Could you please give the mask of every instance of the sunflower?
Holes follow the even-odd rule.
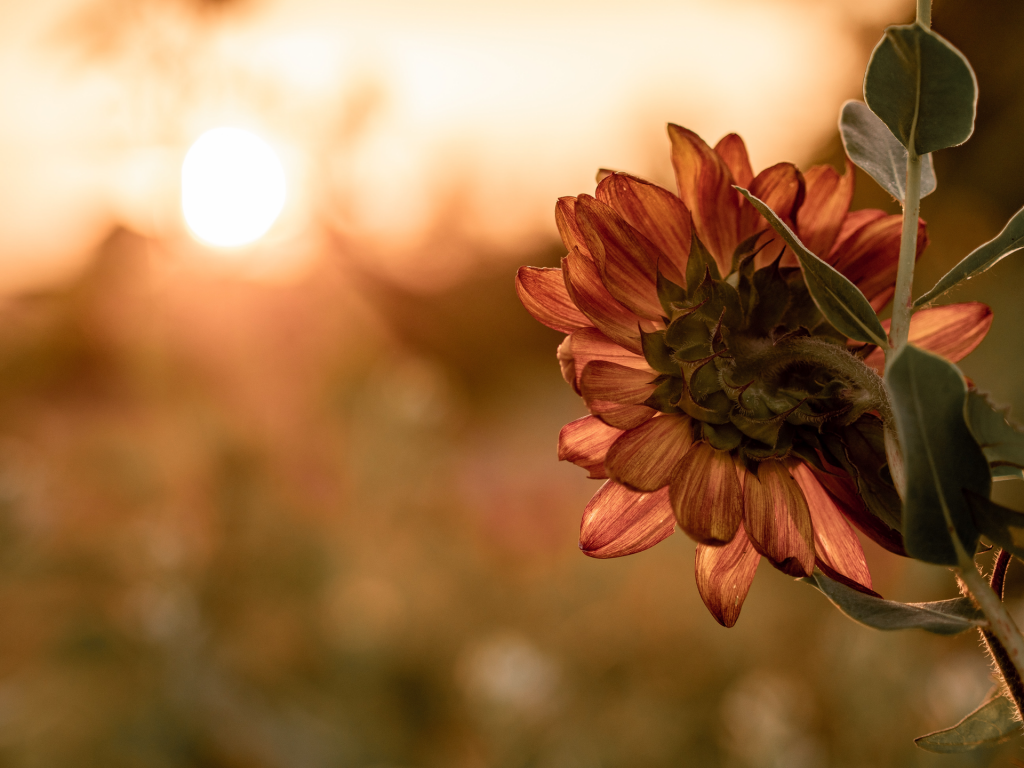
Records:
[[[858,590],[871,591],[871,578],[855,527],[890,551],[903,554],[899,499],[886,464],[878,404],[869,391],[827,361],[841,354],[882,375],[883,350],[849,340],[826,321],[810,297],[797,261],[754,208],[733,187],[739,185],[767,203],[812,250],[857,285],[878,312],[893,298],[902,217],[877,210],[849,211],[854,189],[852,165],[842,174],[823,164],[802,174],[792,163],[779,163],[754,176],[742,138],[731,133],[712,148],[690,130],[669,125],[678,195],[625,173],[601,172],[595,195],[560,198],[555,219],[567,252],[560,269],[521,267],[516,290],[526,308],[539,322],[568,335],[556,351],[563,376],[583,398],[590,414],[563,427],[559,438],[558,455],[606,481],[584,510],[579,547],[590,557],[609,558],[638,553],[669,537],[677,526],[696,541],[696,583],[705,605],[724,627],[735,623],[761,557],[791,576],[809,576],[815,567]],[[912,318],[910,341],[955,361],[974,350],[991,325],[991,310],[981,303],[965,303],[922,310]],[[917,256],[928,243],[924,222],[919,222]]]

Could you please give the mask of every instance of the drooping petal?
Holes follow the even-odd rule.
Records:
[[[680,197],[692,216],[693,223],[701,240],[714,257],[723,276],[730,271],[732,256],[738,242],[739,194],[732,187],[734,180],[724,160],[693,132],[671,123],[668,130],[672,146],[672,160]]]
[[[809,509],[813,528],[815,553],[829,568],[868,589],[872,587],[871,577],[860,542],[837,506],[806,465],[800,461],[790,466],[790,472],[803,494]]]
[[[520,300],[533,317],[546,326],[565,333],[591,325],[590,321],[582,314],[572,301],[566,288],[562,270],[557,268],[520,267],[516,277],[516,290]]]
[[[975,349],[985,337],[992,323],[993,313],[987,305],[979,302],[968,302],[921,309],[912,316],[909,331],[909,341],[919,347],[943,356],[953,362],[959,361]],[[864,359],[865,363],[882,374],[884,370],[884,351],[877,347]],[[888,334],[892,321],[886,319],[882,324]]]
[[[736,184],[745,188],[749,188],[754,176],[745,143],[738,134],[730,133],[723,137],[713,149],[721,157],[730,171]]]
[[[668,496],[667,488],[651,493],[635,492],[609,479],[586,506],[581,524],[579,547],[584,554],[596,558],[613,558],[637,553],[653,546],[674,533],[675,522]]]
[[[610,477],[627,486],[642,491],[653,491],[669,485],[676,468],[692,442],[692,425],[689,416],[660,414],[643,424],[622,434],[610,448],[605,459],[605,467]]]
[[[670,496],[679,526],[695,541],[707,544],[723,544],[733,539],[743,517],[743,494],[735,463],[729,452],[717,450],[700,440],[692,445],[679,463],[670,483]]]
[[[575,249],[579,249],[582,254],[592,260],[592,258],[576,220],[575,209],[576,197],[562,197],[557,201],[555,211],[556,226],[567,251],[571,253]]]
[[[560,370],[564,380],[572,386],[579,395],[578,380],[572,348],[573,336],[570,334],[560,343],[556,351],[556,356],[559,362]]]
[[[816,478],[848,520],[859,530],[888,551],[901,555],[906,556],[902,535],[897,531],[888,527],[882,520],[869,511],[858,491],[855,482],[852,478],[821,471],[812,467],[811,470]]]
[[[815,559],[814,538],[810,514],[804,497],[782,461],[773,459],[758,463],[756,476],[748,474],[744,487],[744,520],[745,528],[756,549],[782,571],[795,576],[808,576],[812,573]]]
[[[655,245],[626,222],[614,209],[593,197],[582,195],[577,198],[576,219],[607,290],[617,301],[641,317],[656,321],[663,313],[656,286],[657,264],[666,258]]]
[[[823,258],[829,253],[837,239],[844,220],[847,216],[854,192],[855,176],[852,164],[847,160],[845,174],[841,176],[829,165],[814,166],[805,173],[806,197],[796,216],[797,230],[804,245],[813,253]]]
[[[580,390],[588,409],[610,426],[626,430],[635,428],[652,418],[657,411],[642,404],[654,391],[653,375],[645,371],[630,368],[613,363],[598,360],[586,364],[580,380]]]
[[[633,227],[660,249],[666,258],[656,266],[666,278],[681,286],[685,286],[685,273],[691,241],[690,214],[678,196],[658,186],[626,174],[614,173],[604,178],[598,186],[596,193],[597,199],[609,205]]]
[[[560,431],[558,445],[558,459],[569,461],[588,470],[590,478],[607,478],[604,466],[604,460],[609,448],[619,436],[623,434],[622,430],[609,426],[595,416],[587,416],[565,425]]]
[[[732,627],[738,619],[742,605],[748,592],[761,557],[752,544],[741,524],[732,540],[723,546],[696,545],[695,572],[698,590],[706,606],[718,622],[725,627]]]
[[[562,268],[568,292],[573,302],[588,319],[609,338],[621,346],[641,355],[642,349],[638,324],[639,318],[613,298],[605,288],[594,262],[575,248],[562,261]]]
[[[595,360],[601,360],[648,372],[652,378],[656,375],[642,355],[631,352],[613,341],[596,328],[584,328],[571,333],[571,353],[575,370],[577,390],[583,372],[587,364]]]
[[[891,299],[894,292],[899,253],[902,219],[899,214],[875,218],[862,226],[852,231],[844,238],[842,232],[827,260],[830,264],[859,287],[876,311],[882,309]],[[919,220],[917,244],[917,258],[921,255],[928,242],[926,226],[923,220]]]
[[[752,180],[749,191],[765,203],[786,223],[793,227],[793,217],[803,200],[804,194],[804,181],[802,175],[792,163],[779,163],[762,171]],[[756,232],[770,228],[769,224],[753,207],[750,203],[744,200],[741,206],[739,237],[741,241]],[[771,251],[771,255],[763,254],[760,260],[772,261],[781,250],[770,246],[765,251]]]

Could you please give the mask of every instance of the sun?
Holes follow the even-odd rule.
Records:
[[[271,147],[264,141],[248,131],[231,127],[220,127],[208,131],[198,138],[187,153],[182,166],[182,208],[186,224],[198,239],[208,244],[221,247],[236,247],[255,241],[269,230],[284,206],[287,188],[283,167]]]

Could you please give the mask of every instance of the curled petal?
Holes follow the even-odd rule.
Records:
[[[773,459],[758,463],[757,476],[747,475],[744,490],[744,520],[745,528],[756,549],[782,571],[794,576],[809,576],[813,571],[815,556],[813,528],[807,504],[798,486],[782,461]]]
[[[572,386],[579,395],[578,380],[572,348],[573,335],[568,335],[559,345],[556,351],[556,356],[558,360],[563,379]]]
[[[668,485],[680,461],[692,443],[692,426],[690,417],[661,414],[622,434],[610,448],[605,459],[605,467],[610,477],[627,486],[640,491],[653,491]]]
[[[903,217],[897,214],[875,218],[846,234],[842,232],[827,260],[830,264],[859,287],[876,311],[882,309],[891,299],[894,292]],[[928,242],[926,226],[923,220],[919,220],[917,244],[917,258],[921,255]]]
[[[725,627],[732,627],[738,619],[742,605],[748,592],[761,557],[752,544],[741,524],[732,540],[727,544],[720,546],[698,545],[696,549],[695,572],[698,590],[706,606],[718,622]]]
[[[845,174],[841,176],[829,165],[814,166],[805,173],[806,197],[796,216],[797,228],[803,243],[811,252],[824,258],[831,250],[837,239],[853,198],[855,177],[852,164],[847,160]]]
[[[588,363],[597,360],[616,363],[623,366],[648,372],[653,379],[656,375],[642,355],[636,354],[624,348],[610,339],[597,328],[584,328],[571,333],[571,353],[575,370],[577,391],[582,373]]]
[[[613,298],[605,288],[594,262],[575,248],[562,261],[562,268],[568,292],[573,302],[588,319],[609,338],[621,346],[641,355],[642,347],[638,325],[639,318]]]
[[[558,445],[558,459],[569,461],[588,470],[590,478],[607,478],[604,466],[605,455],[612,444],[623,432],[606,424],[594,416],[587,416],[565,425],[560,431]]]
[[[651,493],[635,492],[613,481],[607,481],[587,505],[582,520],[579,547],[584,554],[596,558],[613,558],[637,553],[653,546],[674,533],[675,522],[668,496],[667,488]]]
[[[576,202],[576,197],[561,197],[556,204],[555,215],[556,223],[560,236],[567,251],[571,252],[576,248],[585,256],[592,259],[576,220],[575,208]]]
[[[624,430],[637,427],[652,418],[656,412],[642,403],[655,391],[654,376],[647,372],[599,360],[587,363],[580,380],[580,390],[589,410],[609,425]]]
[[[906,556],[902,535],[897,531],[890,528],[880,519],[869,511],[857,489],[856,482],[850,477],[821,471],[812,467],[811,470],[815,477],[847,519],[859,530],[885,549],[896,554]]]
[[[787,224],[793,225],[793,218],[804,198],[804,181],[802,175],[792,163],[779,163],[759,173],[751,182],[750,192],[768,205]],[[750,203],[744,200],[741,206],[741,219],[738,239],[742,240],[760,230],[768,229],[770,225],[753,207]],[[770,262],[779,254],[776,249],[769,247],[767,251],[775,251],[769,256],[761,255]]]
[[[670,124],[669,131],[672,147],[672,160],[680,197],[692,216],[694,226],[701,240],[715,258],[723,276],[730,271],[733,252],[738,244],[739,194],[732,187],[734,179],[724,160],[717,154],[695,133],[679,126]]]
[[[832,570],[870,590],[872,586],[871,578],[860,542],[834,501],[817,480],[809,468],[802,463],[797,463],[789,468],[792,476],[799,486],[808,505],[813,526],[815,551],[818,559]]]
[[[692,445],[677,466],[670,483],[670,494],[677,521],[682,529],[697,542],[715,545],[723,544],[732,540],[741,522],[743,514],[743,492],[733,457],[728,452],[715,449],[702,440]]]
[[[676,195],[656,185],[622,173],[613,173],[603,179],[596,190],[597,199],[607,204],[623,217],[625,221],[660,249],[666,258],[655,266],[664,276],[678,285],[685,286],[685,273],[691,241],[690,213]]]
[[[912,316],[909,331],[909,342],[919,347],[943,356],[953,362],[959,361],[975,349],[985,337],[992,323],[993,313],[987,305],[979,302],[962,303],[921,309]],[[877,347],[865,358],[864,363],[882,374],[884,370],[884,351]],[[882,324],[887,333],[892,322],[886,319]]]
[[[590,321],[579,311],[568,294],[561,268],[548,268],[520,267],[516,277],[516,289],[520,300],[533,317],[546,326],[565,333],[591,325]]]
[[[748,189],[754,177],[746,146],[741,137],[734,132],[723,137],[713,149],[721,157],[729,169],[736,184]]]
[[[659,262],[667,259],[656,246],[628,223],[608,205],[587,195],[581,195],[576,202],[576,220],[599,270],[604,284],[610,294],[623,305],[641,317],[653,320],[660,318],[663,312],[657,292],[656,275]]]

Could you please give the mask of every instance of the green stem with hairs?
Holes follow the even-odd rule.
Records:
[[[1019,713],[1024,712],[1024,683],[1019,672],[1014,666],[1004,646],[989,629],[981,628],[980,632],[984,643],[992,658],[993,662],[997,668],[1005,686],[1005,692],[1014,703]],[[1006,571],[1011,559],[1010,553],[1005,550],[1000,550],[995,563],[990,579],[989,584],[993,591],[1001,600],[1004,596],[1004,592]]]
[[[921,176],[921,159],[911,147],[908,151],[906,194],[904,207],[898,269],[895,291],[890,334],[890,349],[886,349],[888,366],[895,354],[907,344],[911,314],[913,275],[915,263],[920,204]]]
[[[917,23],[927,28],[931,26],[931,0],[917,0]]]

